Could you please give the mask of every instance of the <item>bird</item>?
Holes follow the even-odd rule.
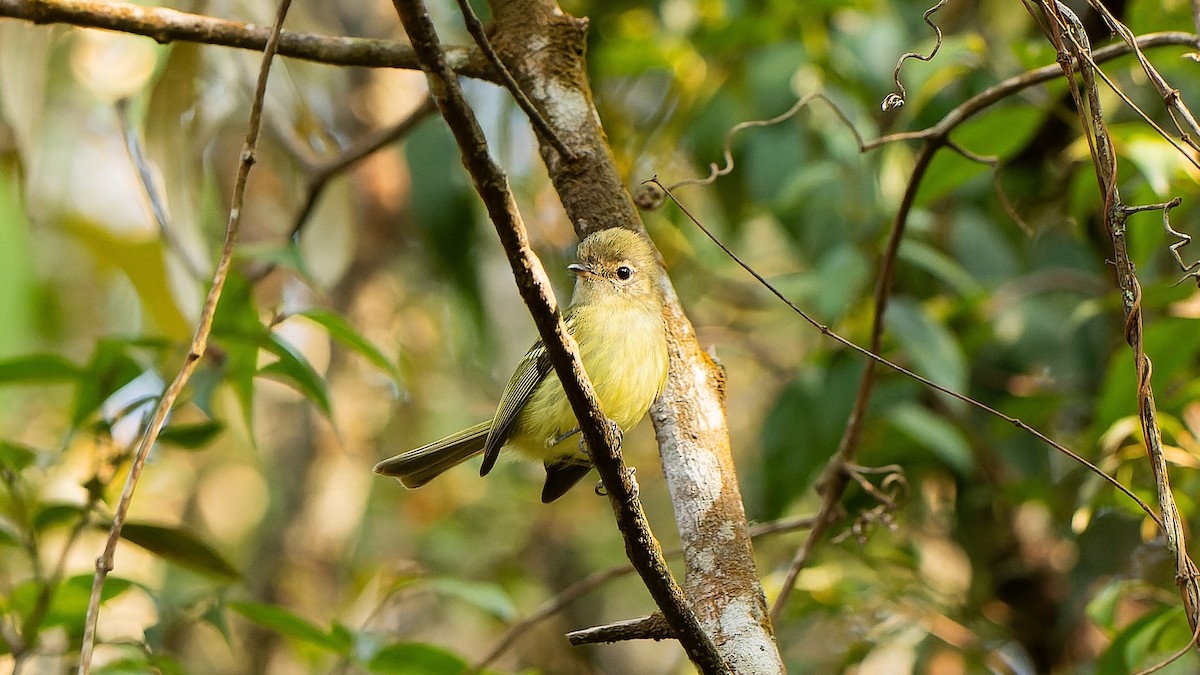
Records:
[[[578,345],[580,357],[605,415],[626,432],[640,421],[664,388],[669,362],[658,261],[648,237],[624,228],[608,228],[588,234],[577,247],[578,262],[567,267],[576,276],[572,298],[564,314],[565,326]],[[396,478],[407,488],[418,488],[447,470],[482,452],[481,477],[491,472],[503,447],[545,465],[546,477],[540,500],[546,504],[562,496],[592,469],[582,442],[572,439],[580,428],[558,377],[551,365],[544,345],[540,339],[523,356],[503,392],[494,417],[438,440],[381,461],[374,468],[375,473]]]

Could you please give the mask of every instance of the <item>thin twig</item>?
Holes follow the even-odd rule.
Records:
[[[526,115],[538,134],[547,141],[564,160],[574,161],[577,157],[564,143],[550,126],[542,114],[529,99],[514,78],[493,47],[488,37],[484,26],[472,8],[469,0],[457,0],[468,31],[485,57],[496,70],[500,82],[510,93],[518,105]]]
[[[755,120],[742,122],[729,129],[724,138],[724,167],[719,167],[715,162],[710,164],[710,172],[707,177],[700,179],[686,179],[673,183],[669,188],[674,189],[682,186],[711,184],[719,177],[729,174],[735,168],[732,153],[732,141],[735,135],[745,129],[771,126],[789,120],[812,101],[817,100],[825,102],[853,134],[861,151],[865,150],[863,140],[854,124],[837,105],[822,93],[811,93],[802,97],[786,111],[774,117],[764,120]]]
[[[1109,27],[1121,37],[1124,42],[1130,46],[1136,59],[1166,105],[1167,110],[1180,133],[1180,139],[1194,150],[1200,151],[1197,139],[1200,135],[1200,124],[1187,106],[1183,103],[1179,90],[1169,85],[1137,45],[1134,33],[1122,22],[1101,2],[1089,0],[1089,4],[1105,21]]]
[[[1082,465],[1111,484],[1139,505],[1146,514],[1162,528],[1162,523],[1150,507],[1125,486],[1091,462],[1018,419],[1007,415],[979,401],[938,384],[878,355],[879,345],[873,340],[872,349],[866,349],[843,337],[815,319],[780,292],[755,270],[741,259],[712,233],[656,179],[652,179],[681,210],[684,214],[736,263],[753,276],[767,289],[821,333],[870,359],[865,374],[873,371],[872,364],[884,365],[933,389],[978,408],[1017,427]],[[776,621],[816,541],[832,522],[832,515],[850,476],[848,466],[857,443],[857,431],[847,433],[821,479],[824,483],[822,503],[817,518],[804,544],[798,551],[772,610],[772,619]],[[852,417],[849,427],[857,427],[862,413]],[[860,383],[859,397],[871,388]],[[861,407],[857,400],[854,411],[865,411],[865,402]]]
[[[465,165],[507,252],[522,299],[526,303],[581,428],[587,451],[603,482],[619,528],[626,542],[626,551],[690,659],[705,673],[730,672],[708,635],[703,630],[667,565],[637,497],[637,486],[619,451],[619,431],[604,415],[579,358],[577,346],[566,330],[546,272],[530,247],[525,227],[504,173],[491,157],[485,138],[452,70],[448,66],[436,32],[422,0],[397,0],[393,2],[425,72],[433,98],[457,142]]]
[[[972,97],[952,110],[935,125],[920,132],[908,132],[881,137],[865,144],[865,150],[871,150],[896,140],[922,139],[922,143],[916,155],[906,188],[893,220],[880,260],[880,270],[873,293],[874,306],[869,352],[877,355],[881,345],[886,311],[899,248],[919,186],[936,152],[948,142],[951,131],[974,115],[1028,87],[1058,78],[1071,71],[1070,66],[1055,64],[1009,78]],[[876,361],[870,360],[864,369],[847,423],[837,449],[817,483],[822,496],[816,522],[802,546],[797,551],[772,609],[772,617],[779,616],[816,543],[837,517],[837,506],[848,483],[844,466],[855,456],[874,385]],[[1194,33],[1160,33],[1140,37],[1135,43],[1144,48],[1170,44],[1196,46],[1199,39]],[[1105,61],[1130,52],[1129,44],[1115,44],[1097,51],[1092,55],[1095,62]]]
[[[860,346],[839,334],[818,321],[788,298],[773,285],[729,248],[706,227],[656,179],[650,179],[656,183],[693,223],[735,262],[750,274],[763,286],[807,322],[829,338],[881,365],[900,373],[934,390],[977,408],[1018,428],[1082,465],[1111,484],[1131,499],[1146,513],[1148,517],[1161,527],[1158,517],[1149,506],[1121,483],[1085,458],[1048,437],[1019,419],[1007,415],[977,400],[941,385]],[[867,468],[850,464],[848,460],[842,464],[849,477],[850,472],[863,473]],[[870,469],[874,471],[889,471],[891,466]]]
[[[389,127],[381,129],[359,140],[335,156],[319,163],[312,167],[306,180],[306,200],[294,219],[289,238],[295,240],[299,237],[326,186],[330,180],[361,160],[398,140],[407,136],[423,121],[429,117],[436,109],[431,98],[427,97],[410,115]]]
[[[1000,157],[992,155],[980,155],[965,148],[950,139],[946,139],[945,146],[963,157],[974,162],[984,164],[991,167],[993,188],[994,193],[1003,210],[1017,225],[1027,237],[1034,237],[1033,228],[1026,223],[1008,197],[1001,180],[1001,173],[1002,161]]]
[[[79,675],[86,675],[90,671],[102,590],[107,575],[113,568],[114,554],[136,485],[149,453],[164,426],[175,402],[205,353],[217,306],[232,264],[233,253],[239,231],[240,221],[248,175],[256,159],[256,150],[269,71],[278,47],[282,24],[292,0],[281,0],[263,55],[250,112],[246,137],[240,156],[222,250],[189,351],[178,373],[161,398],[152,418],[140,440],[121,495],[113,515],[113,520],[103,552],[96,560],[96,570],[88,607],[79,666]]]

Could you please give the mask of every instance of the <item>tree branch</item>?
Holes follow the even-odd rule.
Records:
[[[687,604],[685,596],[672,577],[642,510],[633,476],[621,457],[619,431],[604,415],[579,358],[577,346],[565,327],[546,273],[530,247],[524,225],[503,172],[490,157],[483,133],[448,64],[423,3],[418,0],[393,0],[429,83],[430,90],[442,115],[458,143],[463,161],[485,206],[508,255],[521,296],[526,303],[578,421],[588,452],[602,479],[626,544],[626,552],[688,655],[703,673],[730,672]]]
[[[662,640],[674,637],[668,624],[661,614],[652,614],[647,616],[574,631],[567,634],[567,638],[572,645],[580,645],[645,639]]]
[[[87,0],[0,0],[0,16],[20,19],[37,24],[65,24],[86,28],[97,28],[145,36],[164,44],[176,41],[187,41],[263,52],[270,34],[270,28],[163,8],[142,6],[128,3]],[[279,37],[278,55],[333,65],[420,69],[410,45],[391,40],[329,36],[284,32]],[[447,48],[447,56],[450,66],[461,75],[486,80],[494,79],[494,70],[476,49]]]
[[[664,392],[651,411],[685,558],[687,594],[700,621],[730,667],[737,672],[772,673],[784,671],[772,631],[756,567],[730,446],[724,403],[724,373],[702,349],[665,271],[662,276],[671,365]],[[565,159],[544,140],[539,148],[549,176],[579,237],[610,226],[645,231],[639,215],[618,170],[592,99],[585,60],[587,20],[568,15],[551,0],[492,0],[492,43],[514,77],[576,160]]]

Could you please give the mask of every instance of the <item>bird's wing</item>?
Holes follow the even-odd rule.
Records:
[[[492,422],[492,426],[484,448],[481,475],[489,473],[498,457],[500,450],[507,440],[514,424],[537,386],[551,370],[551,365],[542,341],[539,339],[527,353],[517,367],[505,389]]]

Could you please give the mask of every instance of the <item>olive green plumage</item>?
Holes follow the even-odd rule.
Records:
[[[632,231],[614,228],[590,234],[578,246],[579,263],[569,266],[577,276],[572,300],[564,315],[565,326],[578,344],[580,356],[605,414],[625,431],[637,424],[660,393],[666,378],[668,359],[655,255],[647,239]],[[579,425],[540,340],[524,356],[504,390],[495,417],[434,442],[380,462],[375,468],[376,473],[396,477],[408,488],[419,487],[446,470],[480,453],[484,454],[481,475],[489,473],[504,446],[545,465],[547,476],[541,499],[547,503],[562,495],[588,472],[591,463],[572,431]]]

